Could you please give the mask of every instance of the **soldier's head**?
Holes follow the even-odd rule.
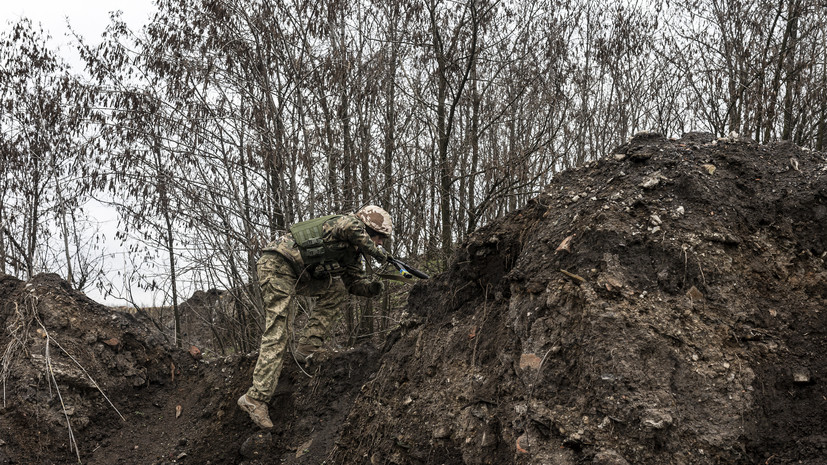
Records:
[[[356,217],[360,219],[365,225],[368,233],[377,245],[381,245],[385,239],[390,238],[393,228],[392,221],[389,213],[380,207],[373,205],[369,205],[362,208],[356,213]]]

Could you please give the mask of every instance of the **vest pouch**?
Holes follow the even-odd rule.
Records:
[[[330,215],[294,224],[289,229],[297,245],[303,249],[318,247],[323,245],[323,226],[326,221],[339,217],[337,215]]]
[[[290,231],[299,250],[302,260],[313,277],[319,279],[326,277],[339,275],[345,271],[339,262],[346,255],[348,244],[345,242],[333,241],[325,243],[323,239],[324,225],[327,221],[340,217],[340,215],[330,215],[294,224]]]
[[[315,266],[311,267],[311,274],[314,278],[319,279],[325,279],[330,277],[339,275],[343,270],[342,266],[337,262],[324,262]]]
[[[320,247],[324,245],[322,238],[318,237],[319,238],[313,238],[306,240],[303,244],[302,242],[301,246],[309,249],[312,248]]]
[[[324,257],[327,252],[325,246],[320,246],[316,247],[308,248],[301,249],[302,257],[310,260],[311,262],[322,257]]]
[[[305,249],[304,251],[304,255],[310,258],[314,258],[323,256],[325,254],[325,250],[324,247],[316,247],[318,248]]]
[[[312,264],[323,261],[324,257],[327,252],[327,250],[322,239],[320,238],[314,238],[306,241],[300,248],[303,259],[306,264]]]
[[[298,223],[291,226],[290,231],[299,250],[303,261],[315,274],[315,266],[330,259],[328,251],[322,238],[323,232],[323,224],[327,221],[336,217],[336,214],[314,219]]]

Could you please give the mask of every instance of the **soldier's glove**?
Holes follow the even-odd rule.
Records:
[[[384,288],[384,284],[380,281],[373,281],[367,285],[367,289],[370,297],[374,297],[380,295]]]

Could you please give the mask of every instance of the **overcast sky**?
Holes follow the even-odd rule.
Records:
[[[110,18],[110,12],[118,10],[123,11],[123,18],[132,29],[139,29],[144,25],[154,9],[152,0],[0,0],[0,30],[7,30],[10,22],[14,23],[24,16],[36,23],[41,23],[43,27],[53,38],[55,46],[59,48],[70,63],[74,60],[73,52],[69,46],[70,38],[67,38],[66,17],[74,29],[90,43],[97,43]]]

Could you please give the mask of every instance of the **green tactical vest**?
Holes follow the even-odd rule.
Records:
[[[330,220],[338,218],[344,215],[329,215],[293,224],[289,229],[300,252],[304,264],[315,274],[324,272],[336,274],[340,269],[339,263],[347,254],[347,243],[341,242],[331,242],[325,243],[323,239],[323,224]]]

